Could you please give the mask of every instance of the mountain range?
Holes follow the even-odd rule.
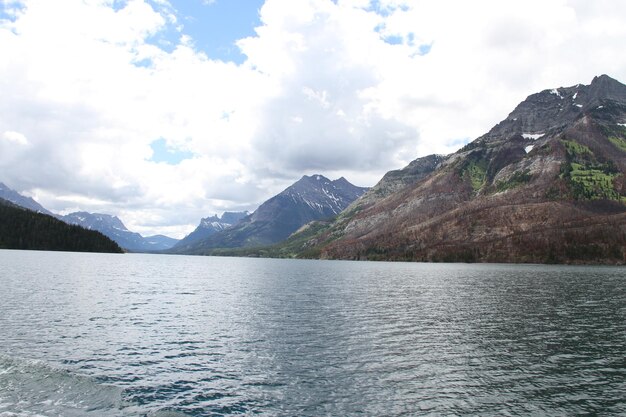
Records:
[[[64,216],[58,216],[59,219],[69,224],[79,225],[88,230],[97,230],[110,238],[119,244],[123,248],[132,252],[153,252],[168,249],[176,244],[178,240],[162,235],[144,237],[138,233],[129,231],[118,217],[105,214],[82,212],[75,212]]]
[[[368,189],[353,185],[343,177],[333,181],[321,175],[305,176],[280,193],[261,204],[253,213],[245,217],[234,225],[224,230],[183,246],[182,242],[171,250],[176,253],[197,254],[210,254],[216,249],[250,247],[269,245],[279,242],[287,238],[301,227],[312,221],[334,217],[344,210],[350,204],[364,193]]]
[[[135,252],[153,252],[165,250],[174,246],[179,240],[161,235],[143,237],[138,233],[129,231],[119,218],[110,215],[97,213],[89,213],[84,211],[71,213],[66,215],[61,215],[53,213],[45,208],[33,199],[22,195],[4,184],[0,182],[0,199],[10,202],[20,207],[36,212],[52,216],[67,224],[80,226],[85,229],[97,231],[101,233],[114,241],[121,247],[128,251]]]
[[[626,263],[626,86],[605,75],[594,78],[590,84],[547,90],[531,95],[514,109],[509,116],[486,133],[456,152],[446,156],[433,155],[415,160],[406,168],[386,174],[380,182],[338,216],[334,222],[316,225],[313,235],[309,229],[290,239],[298,245],[291,247],[292,255],[337,259],[436,261],[614,263]]]
[[[332,181],[320,175],[305,176],[279,194],[264,202],[254,213],[242,212],[224,212],[220,218],[216,215],[202,219],[196,229],[181,241],[160,235],[145,237],[128,229],[118,217],[105,214],[80,211],[64,215],[56,215],[47,210],[31,198],[25,197],[2,184],[1,192],[17,204],[31,210],[51,215],[68,224],[81,226],[86,229],[98,231],[116,242],[124,249],[131,252],[162,252],[192,254],[209,253],[212,249],[268,245],[286,239],[289,235],[308,222],[335,216],[366,191],[366,188],[354,186],[344,178]]]
[[[53,216],[42,212],[22,207],[10,201],[0,198],[0,248],[5,249],[41,250],[64,251],[121,253],[122,249],[113,241],[99,232],[85,229],[81,227],[67,224]],[[32,206],[32,201],[26,200],[26,204]]]
[[[275,256],[376,260],[625,264],[626,260],[626,86],[606,75],[594,77],[590,84],[550,89],[528,96],[503,120],[486,133],[450,155],[431,155],[416,159],[404,168],[388,172],[372,189],[354,186],[344,178],[333,181],[320,175],[305,176],[280,193],[261,204],[252,214],[230,212],[202,219],[197,229],[180,241],[162,236],[144,237],[127,229],[117,217],[80,212],[58,217],[67,222],[103,232],[129,250],[147,252],[163,250],[170,253]],[[36,202],[0,184],[0,197],[37,212],[52,214]]]

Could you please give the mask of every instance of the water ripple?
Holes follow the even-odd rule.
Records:
[[[219,416],[244,414],[317,416],[322,415],[521,415],[626,414],[626,326],[626,268],[483,265],[437,265],[301,261],[0,251],[0,400],[0,416]]]

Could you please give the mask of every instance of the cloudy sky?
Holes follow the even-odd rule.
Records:
[[[131,230],[146,234],[162,233],[181,238],[198,224],[200,218],[227,210],[251,210],[305,174],[320,173],[334,179],[342,175],[357,185],[372,186],[387,170],[400,168],[415,158],[432,153],[450,153],[490,129],[529,94],[548,88],[589,83],[594,76],[604,73],[626,82],[626,1],[613,0],[168,0],[0,0],[0,182],[35,198],[51,211],[65,213],[80,210],[118,215]]]

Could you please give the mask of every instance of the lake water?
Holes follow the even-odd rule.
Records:
[[[138,255],[113,255],[17,251],[0,251],[0,417],[27,416],[180,416],[265,415],[269,416],[432,415],[523,415],[626,414],[626,268],[548,266],[381,263]]]

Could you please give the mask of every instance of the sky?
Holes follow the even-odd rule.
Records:
[[[505,118],[526,96],[544,89],[590,83],[593,77],[604,73],[626,83],[626,1],[609,0],[291,0],[0,0],[0,181],[33,198],[52,211],[64,214],[80,210],[118,215],[129,229],[147,236],[158,233],[180,238],[195,229],[201,218],[227,211],[251,210],[304,175],[321,174],[333,179],[343,176],[358,186],[372,186],[389,170],[401,168],[419,156],[452,153]]]

